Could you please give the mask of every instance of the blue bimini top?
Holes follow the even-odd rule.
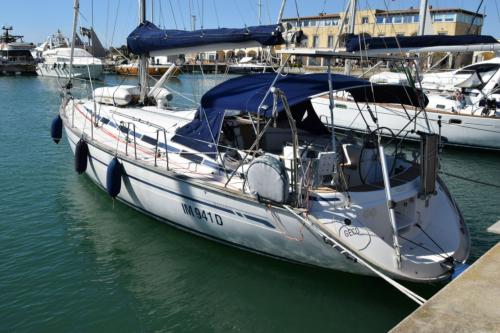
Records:
[[[259,114],[263,117],[272,117],[273,94],[269,94],[263,102],[263,99],[276,77],[276,73],[263,73],[237,77],[224,82],[205,93],[201,100],[201,104],[195,117],[191,122],[178,129],[172,140],[198,151],[214,157],[224,117],[227,112],[243,114],[248,113]],[[420,91],[416,89],[399,85],[376,85],[364,80],[344,75],[332,74],[332,87],[334,91],[348,91],[356,101],[363,102],[394,103],[424,107],[428,102],[427,97]],[[289,74],[285,76],[279,76],[273,87],[282,90],[286,97],[290,108],[310,100],[311,96],[320,94],[329,91],[328,74],[322,73],[320,74]],[[284,110],[282,103],[278,100],[277,113]],[[262,102],[261,109],[257,109]]]

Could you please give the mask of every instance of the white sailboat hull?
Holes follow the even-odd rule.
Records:
[[[122,187],[118,199],[128,205],[161,221],[189,232],[229,245],[260,254],[292,262],[362,274],[370,274],[368,270],[326,244],[318,241],[317,237],[305,228],[289,213],[283,209],[267,209],[266,205],[222,193],[214,189],[199,186],[172,176],[158,170],[152,170],[132,161],[120,159],[127,177],[123,179]],[[107,166],[114,156],[113,152],[108,152],[95,146],[89,145],[90,157],[86,173],[96,184],[105,190]],[[66,133],[73,153],[79,138],[72,130],[66,127]]]
[[[427,112],[430,129],[435,133],[439,133],[439,120],[441,124],[441,133],[444,142],[450,145],[465,147],[498,150],[500,149],[500,119],[495,117],[486,117],[466,115],[448,112]],[[418,139],[418,131],[428,131],[427,122],[423,113],[417,117],[416,126],[412,123],[408,125],[409,120],[408,115],[412,118],[416,115],[414,110],[407,109],[408,116],[403,109],[381,106],[372,106],[371,108],[380,123],[389,128],[396,134],[401,131],[400,137],[412,140]],[[357,131],[366,131],[367,127],[365,120],[373,131],[376,127],[367,109],[363,109],[360,113],[354,102],[337,101],[334,110],[335,127],[345,129],[351,129]],[[326,124],[331,124],[329,105],[328,99],[320,97],[311,100],[316,112]]]
[[[181,126],[191,120],[173,111],[159,110],[154,107],[120,107],[99,105],[100,112],[93,121],[97,126],[90,126],[93,103],[83,101],[63,106],[60,114],[73,153],[77,143],[83,137],[89,148],[88,164],[85,172],[100,187],[106,189],[108,164],[116,156],[122,165],[121,188],[117,198],[128,205],[161,221],[201,236],[249,251],[291,262],[368,275],[375,273],[354,258],[369,262],[371,266],[395,278],[421,282],[441,280],[449,277],[450,269],[442,265],[444,259],[451,256],[461,262],[467,258],[469,245],[467,232],[456,206],[443,185],[438,185],[436,194],[427,202],[419,198],[419,177],[410,176],[411,180],[393,187],[392,192],[399,216],[397,227],[404,236],[426,245],[417,248],[411,242],[401,238],[402,267],[396,266],[394,245],[389,240],[392,236],[384,189],[372,186],[370,190],[351,189],[349,194],[333,191],[309,193],[307,215],[300,217],[301,210],[291,211],[281,205],[260,202],[256,196],[242,190],[245,178],[235,177],[228,187],[224,186],[227,179],[216,163],[201,157],[202,161],[190,160],[187,148],[168,139],[175,131],[172,126]],[[160,145],[168,141],[170,159],[168,171],[164,145],[159,158],[155,146],[158,127],[170,129],[165,142],[160,134]],[[129,121],[135,122],[134,134],[137,138],[137,150],[133,149],[136,141],[123,135]],[[355,182],[357,172],[349,176]],[[435,248],[434,242],[439,243],[441,248]],[[449,231],[443,234],[443,227]],[[426,234],[419,229],[424,227]]]

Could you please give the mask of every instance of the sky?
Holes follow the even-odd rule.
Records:
[[[244,27],[258,24],[258,0],[147,0],[148,19],[151,20],[151,5],[153,4],[153,22],[162,27],[172,29],[191,29],[190,15],[196,15],[197,29],[203,23],[203,28],[232,27]],[[59,29],[69,37],[71,33],[73,12],[73,0],[1,0],[0,25],[13,25],[15,34],[24,36],[25,41],[37,44],[44,41],[50,35]],[[138,0],[80,0],[80,12],[78,26],[93,26],[104,46],[118,46],[126,44],[126,37],[136,27],[138,20]],[[297,17],[296,5],[300,16],[316,15],[321,12],[333,13],[345,10],[347,0],[288,0],[285,9],[284,17]],[[484,0],[480,13],[487,13],[483,28],[483,34],[489,34],[500,38],[500,0]],[[418,8],[419,0],[358,0],[358,8],[385,9]],[[429,4],[436,8],[462,8],[475,12],[481,0],[429,0]],[[276,22],[281,0],[262,0],[262,23],[267,24]]]

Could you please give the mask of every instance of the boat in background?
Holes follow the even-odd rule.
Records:
[[[161,76],[165,74],[172,65],[172,62],[160,62],[160,57],[158,57],[149,59],[148,70],[148,74],[152,76]],[[139,72],[139,67],[138,60],[130,63],[117,65],[114,66],[114,70],[116,74],[123,75],[137,76]],[[172,73],[172,77],[176,77],[182,73],[181,69],[180,67],[176,67],[174,72]]]
[[[377,83],[405,85],[409,91],[419,88],[424,90],[429,101],[424,113],[415,108],[403,108],[398,105],[373,104],[360,110],[351,96],[336,96],[336,108],[334,109],[335,125],[340,129],[364,132],[369,128],[374,128],[378,119],[398,137],[410,140],[419,140],[419,131],[430,131],[441,134],[443,143],[447,145],[477,149],[500,150],[500,59],[496,58],[467,66],[452,72],[445,73],[413,74],[412,69],[418,71],[418,66],[407,66],[414,61],[410,58],[400,58],[402,73],[384,73],[373,76],[370,81]],[[348,40],[348,52],[358,53],[364,56],[370,55],[375,56],[387,53],[423,52],[449,50],[500,49],[500,45],[497,40],[490,36],[423,36],[401,37],[375,37],[360,39],[357,35]],[[315,109],[326,123],[331,123],[330,116],[329,103],[325,96],[319,96],[312,101]],[[408,126],[408,120],[415,119],[413,126]]]
[[[32,43],[26,43],[22,41],[23,36],[8,34],[12,30],[12,26],[3,26],[4,33],[0,37],[0,74],[9,75],[36,75],[36,64],[35,60],[32,56],[31,51],[36,46]]]
[[[266,63],[258,62],[251,57],[243,57],[236,63],[231,63],[227,64],[227,68],[228,73],[240,74],[257,73],[262,73],[269,72],[273,70],[272,66]]]
[[[64,78],[68,78],[69,74],[69,67],[71,55],[71,44],[65,36],[59,31],[47,39],[47,41],[43,43],[34,50],[38,61],[37,68],[37,73],[41,76]],[[103,74],[104,66],[102,60],[95,57],[83,48],[83,44],[79,38],[76,38],[77,44],[81,47],[75,47],[74,50],[71,76],[75,78],[82,79],[100,79]]]

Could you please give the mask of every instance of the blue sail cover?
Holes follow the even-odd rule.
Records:
[[[460,35],[456,36],[440,35],[407,36],[397,37],[360,37],[356,35],[349,38],[346,44],[346,50],[349,52],[355,52],[365,50],[417,48],[424,47],[447,46],[485,44],[494,44],[499,42],[491,36],[483,35]]]
[[[224,43],[241,43],[254,41],[266,46],[285,44],[278,25],[273,25],[255,26],[238,29],[221,28],[219,29],[207,29],[191,31],[177,30],[164,30],[159,28],[152,23],[147,21],[139,26],[127,37],[127,45],[130,51],[136,54],[145,54],[152,51],[166,50],[170,49],[194,47],[213,44]]]
[[[172,140],[213,157],[214,158],[224,116],[226,112],[259,113],[264,117],[272,117],[273,94],[269,94],[263,103],[260,111],[258,108],[276,76],[276,73],[261,73],[234,78],[224,82],[210,90],[202,97],[200,106],[194,119],[189,123],[178,129]],[[399,85],[375,85],[367,81],[348,76],[337,74],[332,74],[332,90],[345,90],[351,93],[355,100],[368,102],[397,103],[418,106],[422,104],[426,105],[428,101],[426,97],[418,91]],[[289,74],[285,76],[279,76],[274,86],[283,91],[291,108],[308,100],[312,96],[329,91],[328,76],[325,72],[320,74]],[[282,102],[278,102],[277,111],[282,113],[283,109]]]

